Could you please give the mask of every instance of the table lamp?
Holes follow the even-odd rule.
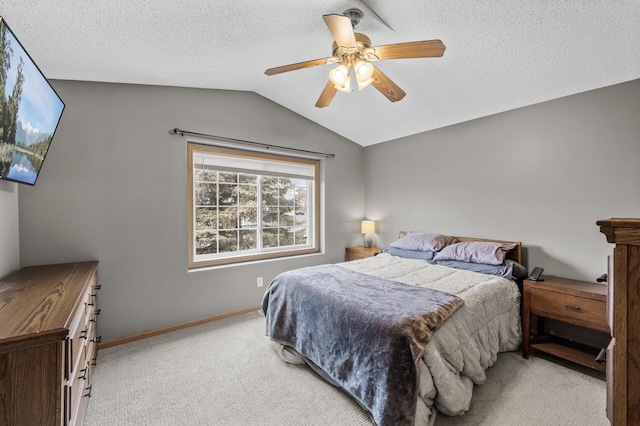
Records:
[[[375,233],[375,221],[365,220],[361,222],[361,233],[364,234],[364,247],[368,247],[367,248],[372,246],[372,239],[371,234]]]

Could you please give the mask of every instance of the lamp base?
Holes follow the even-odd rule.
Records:
[[[364,247],[368,248],[372,247],[372,239],[371,235],[367,234],[365,234],[363,239],[364,241]]]

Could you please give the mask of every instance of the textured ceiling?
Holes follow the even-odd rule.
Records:
[[[375,144],[512,109],[613,84],[640,78],[640,0],[404,0],[394,1],[370,0],[332,1],[276,0],[257,2],[234,0],[114,0],[99,2],[87,0],[1,0],[0,12],[47,78],[238,90],[255,92],[363,146]],[[354,6],[366,14],[356,30],[368,35],[374,45],[440,38],[447,48],[443,58],[387,60],[375,64],[408,93],[404,99],[392,104],[372,87],[350,93],[338,92],[329,108],[317,109],[314,105],[328,79],[329,64],[272,76],[263,75],[266,68],[331,56],[332,37],[321,15],[341,12]]]

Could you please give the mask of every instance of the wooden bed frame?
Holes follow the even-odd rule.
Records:
[[[516,247],[507,253],[506,258],[510,259],[522,264],[522,243],[518,241],[513,241],[501,240],[482,238],[471,237],[455,236],[450,236],[457,240],[457,242],[476,242],[478,241],[493,242],[516,244]],[[414,233],[414,231],[400,231],[399,238],[403,237],[410,233]]]

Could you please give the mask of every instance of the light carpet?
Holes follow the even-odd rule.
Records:
[[[369,414],[344,392],[328,384],[305,366],[285,364],[278,356],[274,346],[264,334],[264,316],[254,312],[106,349],[100,351],[92,385],[92,393],[85,419],[85,426],[146,425],[228,426],[253,425],[299,425],[314,426],[339,425],[370,426],[374,424]],[[604,426],[609,424],[605,416],[606,382],[592,375],[533,355],[527,361],[517,353],[502,353],[494,366],[488,370],[486,383],[475,387],[470,410],[463,417],[449,417],[439,414],[435,426],[469,426],[473,425],[502,426],[522,425],[551,426]]]

